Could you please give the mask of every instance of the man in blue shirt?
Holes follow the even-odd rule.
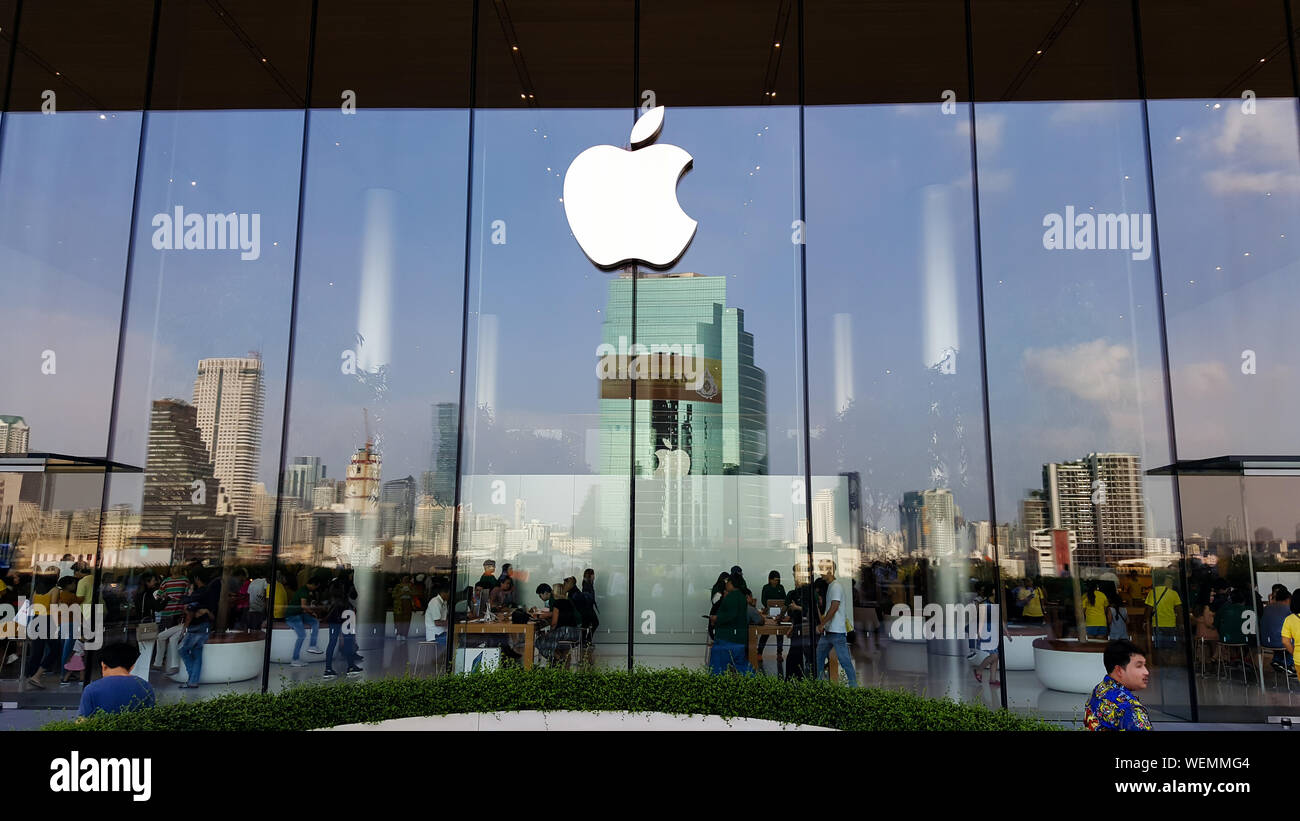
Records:
[[[1145,689],[1150,678],[1145,656],[1134,644],[1125,640],[1114,640],[1107,644],[1103,657],[1106,668],[1110,672],[1095,689],[1085,708],[1085,729],[1092,731],[1150,731],[1152,727],[1148,712],[1135,695],[1134,691]]]
[[[130,673],[139,655],[138,646],[128,643],[115,643],[104,648],[99,654],[101,665],[102,677],[86,686],[82,694],[78,717],[88,717],[100,710],[110,713],[134,710],[155,705],[155,692],[148,682]]]

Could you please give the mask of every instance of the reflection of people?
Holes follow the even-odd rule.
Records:
[[[550,608],[550,630],[536,640],[537,650],[549,661],[554,662],[556,647],[560,641],[575,643],[580,642],[579,618],[576,606],[565,597],[562,583],[556,589],[546,584],[540,584],[536,590],[538,597]]]
[[[1144,604],[1154,611],[1154,644],[1157,649],[1174,649],[1177,643],[1177,627],[1179,611],[1183,602],[1178,593],[1172,586],[1167,577],[1160,580],[1160,584],[1147,593]]]
[[[827,560],[822,564],[822,577],[827,584],[826,611],[822,616],[817,630],[824,635],[816,651],[815,669],[820,680],[828,677],[823,667],[833,648],[841,667],[847,675],[850,687],[857,687],[856,673],[847,642],[847,634],[851,627],[852,611],[851,602],[846,598],[842,584],[835,576],[835,562]]]
[[[392,595],[393,601],[393,613],[397,638],[398,642],[407,640],[415,597],[415,590],[412,584],[412,577],[408,574],[403,574],[398,584],[394,587]]]
[[[307,652],[315,654],[324,653],[318,647],[319,622],[313,613],[314,607],[312,600],[313,594],[319,585],[317,580],[309,577],[303,585],[290,598],[285,611],[285,621],[296,634],[296,638],[291,663],[292,667],[302,667],[306,665],[300,661],[300,654],[306,635],[306,627],[311,626],[311,641]]]
[[[1043,606],[1045,595],[1041,585],[1041,577],[1035,577],[1032,585],[1023,599],[1022,616],[1023,621],[1033,624],[1044,624],[1044,613]]]
[[[214,570],[199,568],[194,573],[195,592],[189,597],[190,601],[186,605],[186,629],[180,648],[180,655],[187,671],[187,682],[179,686],[183,689],[197,688],[200,683],[203,652],[210,635],[211,627],[219,606],[220,586],[214,577]]]
[[[139,655],[138,649],[127,643],[115,643],[104,647],[99,654],[102,677],[88,685],[82,693],[78,713],[79,718],[89,717],[101,710],[111,714],[155,706],[155,692],[148,682],[130,673]]]
[[[792,569],[796,586],[785,596],[785,610],[789,615],[792,623],[790,651],[785,672],[787,678],[803,677],[812,664],[815,642],[815,634],[812,628],[815,611],[812,588],[809,583],[807,567],[794,565]]]
[[[1085,728],[1091,731],[1144,731],[1152,729],[1148,712],[1134,693],[1146,688],[1149,678],[1145,657],[1135,645],[1126,641],[1112,641],[1106,647],[1103,658],[1108,673],[1094,690],[1085,708]]]
[[[745,653],[748,634],[748,605],[743,589],[743,578],[738,573],[727,575],[724,584],[724,594],[718,604],[716,614],[709,618],[714,627],[714,639],[710,657],[711,674],[720,675],[729,667],[734,667],[738,672],[747,674],[753,671]]]
[[[1084,606],[1086,633],[1089,638],[1103,638],[1108,636],[1110,614],[1108,610],[1109,600],[1105,593],[1099,590],[1099,583],[1095,580],[1090,580],[1087,584],[1086,592],[1084,596]]]
[[[332,664],[334,653],[341,639],[341,653],[347,664],[346,675],[351,676],[362,674],[362,669],[358,664],[355,633],[355,612],[347,595],[347,587],[342,581],[336,580],[330,583],[328,590],[327,611],[324,617],[330,633],[326,651],[324,678],[329,679],[337,676]]]
[[[254,631],[260,630],[266,619],[267,594],[269,585],[268,581],[264,575],[259,575],[258,577],[250,580],[247,586],[247,595],[248,607],[246,619],[247,630]]]
[[[1278,672],[1295,676],[1294,666],[1287,653],[1283,652],[1283,645],[1281,639],[1281,629],[1291,611],[1291,592],[1283,585],[1275,584],[1270,594],[1270,603],[1264,608],[1260,618],[1261,623],[1260,642],[1263,647],[1273,650],[1271,666]]]
[[[1280,634],[1280,642],[1285,651],[1284,655],[1292,675],[1296,674],[1294,663],[1297,642],[1300,641],[1300,595],[1294,595],[1290,603],[1291,614],[1284,621]]]

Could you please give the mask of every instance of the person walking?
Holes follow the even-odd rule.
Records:
[[[315,615],[314,593],[319,588],[319,582],[316,578],[308,577],[305,582],[290,598],[285,611],[285,621],[296,634],[296,638],[291,663],[291,667],[304,667],[305,663],[301,662],[300,655],[306,636],[307,627],[311,628],[311,640],[307,653],[320,654],[324,652],[318,648],[319,622]]]
[[[842,584],[835,576],[836,567],[834,561],[826,560],[822,566],[822,579],[827,583],[826,611],[821,617],[817,630],[823,637],[817,648],[815,666],[819,680],[829,677],[823,666],[833,648],[841,666],[848,678],[850,687],[857,687],[856,673],[847,642],[847,635],[851,627],[851,604],[846,597]]]
[[[355,612],[347,595],[347,587],[338,580],[331,582],[327,592],[327,609],[325,619],[329,632],[329,638],[325,655],[325,667],[323,678],[330,679],[338,677],[332,664],[336,647],[341,643],[342,656],[347,664],[346,674],[350,676],[360,675],[363,671],[357,662],[355,631]]]

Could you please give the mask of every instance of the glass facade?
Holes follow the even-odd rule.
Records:
[[[0,4],[0,292],[5,309],[0,338],[0,618],[17,638],[22,600],[83,605],[112,641],[136,642],[146,653],[138,667],[167,701],[326,679],[440,674],[482,664],[704,667],[720,639],[711,624],[721,575],[739,566],[760,614],[743,654],[765,675],[813,676],[828,645],[811,627],[835,589],[850,632],[833,667],[848,685],[890,687],[1072,719],[1104,671],[1097,648],[1123,635],[1147,651],[1154,673],[1142,699],[1162,721],[1262,721],[1300,702],[1281,631],[1300,578],[1299,452],[1286,432],[1297,384],[1289,319],[1298,305],[1300,122],[1295,1],[1095,0],[1089,3],[604,0],[392,2],[201,0]],[[612,163],[587,187],[565,185],[572,163],[590,147],[690,155],[671,183],[694,227],[669,265],[652,264],[651,247],[677,245],[667,216]],[[0,696],[27,706],[75,705],[73,647],[30,635],[0,656]],[[476,621],[487,603],[548,610],[543,620]],[[619,264],[594,263],[593,243],[618,239]],[[634,127],[664,113],[654,147]],[[583,207],[603,220],[595,235],[573,218]],[[181,625],[191,599],[210,614]]]

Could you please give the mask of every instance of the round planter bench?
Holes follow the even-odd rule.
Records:
[[[1008,625],[1003,638],[1003,646],[1005,657],[1005,666],[1008,671],[1025,671],[1035,669],[1034,641],[1048,636],[1047,628],[1042,625]]]
[[[294,646],[297,638],[295,631],[288,625],[282,622],[274,625],[272,631],[270,659],[273,663],[291,664]],[[319,654],[311,653],[307,651],[311,644],[311,626],[305,626],[305,636],[300,654],[300,661],[306,663],[325,662],[324,652],[327,648],[329,635],[328,626],[322,623],[319,628],[316,647],[323,652]]]
[[[248,680],[261,676],[266,633],[259,631],[221,634],[212,635],[203,647],[200,684],[222,684]],[[181,669],[168,677],[177,682],[185,682],[189,679],[186,667],[182,659]]]
[[[1033,641],[1035,672],[1043,685],[1052,690],[1073,693],[1090,694],[1106,674],[1103,656],[1106,642],[1080,642],[1076,639],[1060,639],[1038,638]]]

